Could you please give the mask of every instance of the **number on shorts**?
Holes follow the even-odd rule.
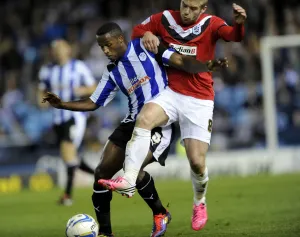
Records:
[[[162,138],[161,134],[160,134],[157,132],[156,131],[154,135],[153,133],[152,139],[151,137],[152,145],[155,144],[159,144],[161,140],[161,136]]]
[[[212,132],[212,129],[213,123],[212,119],[209,119],[208,122],[208,131],[211,132]]]

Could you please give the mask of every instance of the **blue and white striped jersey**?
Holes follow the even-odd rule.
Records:
[[[153,53],[146,50],[141,41],[141,39],[135,39],[128,44],[127,50],[123,57],[118,60],[112,69],[106,69],[95,91],[91,96],[90,99],[99,106],[106,106],[115,96],[118,90],[119,90],[127,96],[128,100],[129,111],[126,117],[126,121],[134,121],[137,115],[141,110],[144,104],[148,101],[153,98],[166,88],[167,84],[167,76],[164,67],[158,64]]]
[[[66,63],[65,65],[61,66],[57,64],[52,64],[44,66],[40,69],[39,74],[40,83],[39,84],[39,89],[48,91],[52,92],[56,94],[64,101],[71,101],[81,99],[75,96],[75,89],[82,86],[92,86],[95,84],[95,80],[91,72],[85,64],[80,60],[73,59]],[[53,109],[54,113],[54,124],[60,124],[69,120],[73,117],[74,113],[85,115],[81,112],[76,112],[65,110]]]

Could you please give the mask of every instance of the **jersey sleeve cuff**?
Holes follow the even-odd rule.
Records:
[[[97,99],[95,95],[93,94],[89,97],[93,103],[97,104]]]
[[[172,54],[175,53],[175,49],[169,48],[170,49],[165,50],[163,54],[162,55],[162,61],[164,65],[169,65],[169,61]]]

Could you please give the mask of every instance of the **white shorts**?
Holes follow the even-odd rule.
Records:
[[[202,141],[210,144],[212,127],[213,112],[214,106],[214,102],[210,100],[203,100],[188,96],[175,92],[169,88],[168,88],[162,92],[155,98],[146,103],[155,103],[161,106],[169,118],[167,125],[178,121],[179,123],[181,134],[181,139],[182,141],[187,138],[190,138]]]

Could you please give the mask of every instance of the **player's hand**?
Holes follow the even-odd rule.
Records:
[[[160,42],[157,36],[156,36],[152,33],[148,31],[144,34],[144,35],[142,39],[143,44],[146,49],[154,53],[155,54],[159,53],[158,52],[158,47],[160,43]]]
[[[247,15],[245,9],[244,9],[240,6],[234,3],[233,2],[233,6],[232,4],[234,14],[235,22],[238,24],[243,24],[245,21],[247,17]]]
[[[43,98],[42,103],[50,102],[48,103],[55,108],[61,108],[62,106],[62,102],[60,98],[55,94],[50,92],[47,92],[45,96]]]
[[[207,62],[207,66],[210,72],[211,71],[215,71],[225,68],[229,67],[228,66],[228,59],[226,58],[218,58],[220,59],[211,60]]]

